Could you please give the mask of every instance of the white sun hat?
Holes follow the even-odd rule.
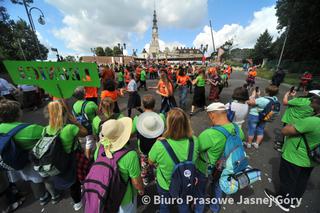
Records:
[[[307,93],[310,93],[316,95],[320,97],[320,90],[312,90]]]
[[[156,138],[160,136],[163,133],[164,129],[164,122],[160,115],[154,112],[144,112],[138,117],[137,124],[137,130],[143,137],[148,138]]]

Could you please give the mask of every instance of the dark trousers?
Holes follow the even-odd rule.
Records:
[[[282,158],[281,157],[279,173],[280,179],[280,189],[278,195],[280,195],[284,198],[288,197],[291,198],[301,198],[303,195],[306,189],[309,178],[313,169],[313,167],[300,167],[293,164],[289,162]],[[289,194],[289,196],[285,195]]]
[[[81,200],[81,184],[79,180],[75,180],[77,181],[70,187],[70,195],[73,200],[74,203],[79,203]]]
[[[146,81],[144,81],[140,80],[140,84],[138,88],[138,90],[143,87],[144,87],[145,91],[147,91]]]

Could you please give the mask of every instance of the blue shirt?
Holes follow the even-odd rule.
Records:
[[[265,96],[267,97],[262,97],[258,98],[255,100],[256,104],[255,106],[251,108],[249,114],[256,116],[260,115],[259,114],[259,112],[263,111],[263,110],[270,101],[268,98],[271,98],[275,100],[275,101],[279,100],[275,96],[271,97]]]

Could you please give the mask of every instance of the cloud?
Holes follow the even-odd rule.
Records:
[[[235,47],[242,48],[252,48],[256,42],[256,40],[262,32],[263,32],[267,29],[274,39],[279,36],[278,32],[276,28],[277,24],[276,10],[273,5],[269,7],[265,7],[258,11],[254,12],[253,18],[247,26],[242,26],[238,24],[230,24],[224,25],[221,29],[217,31],[213,31],[214,40],[216,48],[221,46],[224,42],[233,38]],[[202,44],[209,44],[209,51],[207,52],[212,52],[212,42],[210,28],[209,26],[205,26],[202,32],[198,34],[193,42],[193,46],[199,46]]]
[[[61,28],[53,29],[52,31],[55,37],[63,40],[69,49],[80,52],[87,52],[91,47],[100,46],[111,46],[115,45],[119,42],[125,42],[130,46],[132,37],[137,37],[141,38],[144,33],[152,26],[153,1],[149,0],[92,0],[88,1],[68,0],[46,0],[46,2],[57,8],[62,13],[64,17],[62,21],[63,25]],[[207,15],[207,0],[192,0],[187,1],[183,0],[158,0],[156,4],[158,16],[159,26],[169,28],[173,27],[178,28],[195,28],[200,25]]]
[[[173,48],[180,47],[186,47],[186,45],[178,41],[168,42],[162,41],[164,40],[159,39],[159,41],[160,51],[164,51],[166,47],[170,49],[168,50],[173,50]],[[148,53],[149,51],[150,43],[146,43],[144,47]]]

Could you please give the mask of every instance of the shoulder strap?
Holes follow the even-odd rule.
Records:
[[[85,115],[85,108],[88,102],[88,101],[85,100],[82,105],[81,110],[81,115]]]
[[[15,135],[21,130],[30,125],[31,124],[21,124],[17,126],[10,130],[7,134],[8,135],[11,137],[13,137]]]
[[[126,154],[131,151],[132,151],[132,149],[128,149],[124,147],[123,148],[119,150],[114,153],[113,152],[113,157],[116,158],[117,158],[117,162]]]
[[[300,135],[302,136],[304,143],[306,147],[308,155],[310,152],[310,148],[306,138],[305,134]]]
[[[224,127],[220,126],[215,126],[211,127],[211,128],[216,130],[220,132],[227,138],[231,135]]]
[[[180,162],[173,150],[172,147],[171,147],[166,139],[162,139],[164,140],[161,140],[161,142],[172,159],[175,164],[181,163]]]
[[[192,161],[193,157],[194,147],[194,143],[193,138],[192,136],[189,140],[189,148],[188,159],[186,160],[191,161]]]

